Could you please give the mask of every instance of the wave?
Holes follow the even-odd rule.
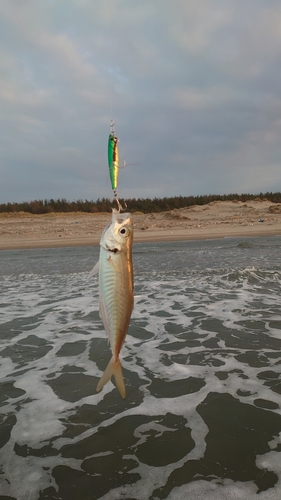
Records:
[[[26,265],[26,261],[14,262],[15,268],[26,266],[26,274],[9,274],[2,280],[0,370],[1,436],[1,494],[18,500],[46,498],[75,499],[173,499],[256,498],[257,492],[262,500],[278,500],[281,494],[280,445],[281,419],[280,399],[281,353],[280,286],[279,251],[275,258],[259,255],[259,262],[267,263],[262,267],[250,261],[241,263],[236,257],[230,261],[229,247],[223,249],[219,259],[215,242],[208,252],[204,244],[197,256],[180,244],[176,261],[180,267],[175,271],[172,263],[149,259],[145,251],[137,257],[135,280],[135,305],[128,334],[122,350],[122,360],[127,396],[123,402],[113,383],[108,383],[100,393],[96,393],[96,385],[110,357],[109,346],[99,317],[97,280],[89,280],[88,273],[95,259],[90,249],[73,249],[71,271],[59,273],[61,252],[50,253],[47,273]],[[186,268],[186,252],[193,257],[195,266]],[[80,271],[81,257],[86,268]],[[200,267],[207,254],[209,261]]]

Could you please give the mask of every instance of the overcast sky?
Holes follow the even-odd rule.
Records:
[[[119,172],[119,197],[161,197],[166,196],[281,191],[281,0],[0,0],[0,203],[38,199],[63,198],[70,200],[111,197],[107,160],[107,143],[111,117],[115,120],[116,133],[120,139],[119,152],[121,160],[132,164]]]

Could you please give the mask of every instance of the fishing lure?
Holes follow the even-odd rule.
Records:
[[[110,132],[108,142],[108,161],[109,171],[112,189],[118,206],[118,211],[120,212],[122,208],[120,203],[118,199],[118,191],[117,193],[118,185],[118,181],[119,169],[125,167],[125,161],[123,166],[119,166],[119,159],[118,144],[119,140],[115,133],[114,125],[115,125],[113,120],[111,120],[110,128]]]
[[[115,121],[111,120],[110,128],[110,132],[108,142],[108,162],[111,184],[112,188],[115,197],[117,196],[118,178],[119,161],[118,144],[119,140],[115,133],[114,126],[114,122]]]

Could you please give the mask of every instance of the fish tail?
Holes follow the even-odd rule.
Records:
[[[113,375],[115,378],[116,385],[123,399],[126,395],[125,387],[122,370],[121,364],[119,358],[115,359],[113,355],[101,378],[97,386],[96,391],[100,391],[105,384],[110,380]]]

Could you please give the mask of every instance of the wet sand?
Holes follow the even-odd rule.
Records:
[[[197,205],[190,207],[166,212],[145,214],[138,212],[133,214],[134,226],[134,242],[171,241],[220,238],[241,236],[242,237],[281,235],[281,204],[273,203],[269,201],[256,199],[244,202],[235,201],[213,202],[201,206]],[[98,245],[104,228],[111,220],[110,213],[91,214],[77,213],[34,215],[25,213],[5,214],[0,214],[0,249],[12,249]]]

